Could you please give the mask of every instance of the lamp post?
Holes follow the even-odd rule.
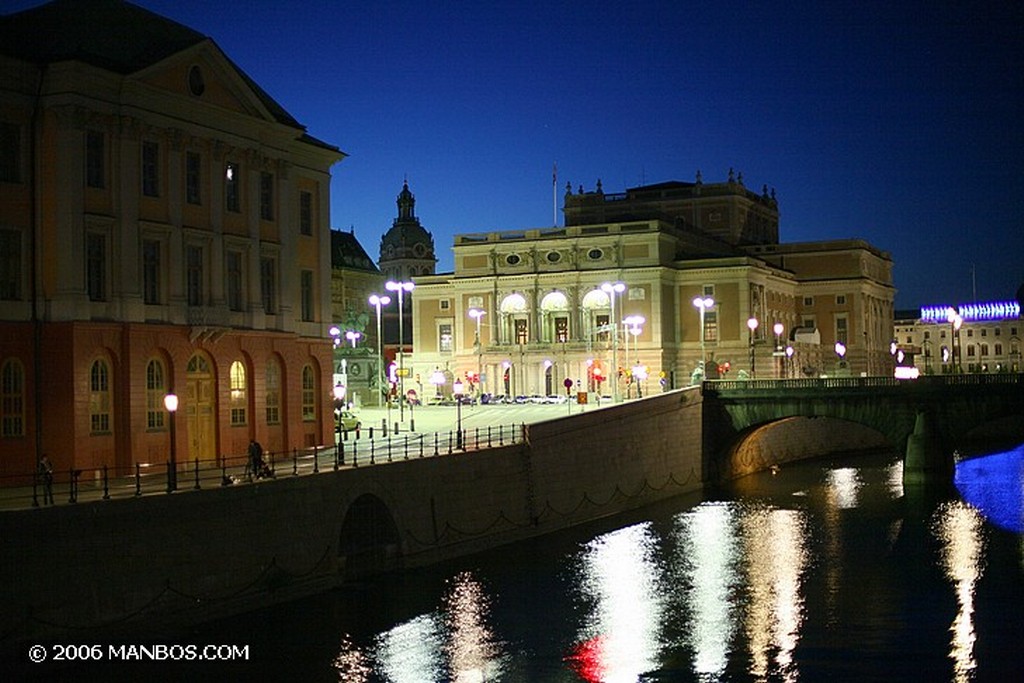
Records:
[[[455,398],[457,411],[457,424],[456,447],[459,450],[464,450],[463,438],[461,426],[461,407],[462,403],[463,387],[461,380],[456,379],[453,384],[453,393]]]
[[[844,361],[845,355],[847,350],[845,345],[841,341],[837,341],[834,347],[836,353],[838,357],[838,361],[837,374],[844,369]]]
[[[345,336],[350,342],[353,349],[356,348],[356,344],[358,339],[362,337],[362,335],[360,332],[353,330],[349,330],[345,332]]]
[[[175,425],[175,418],[179,401],[177,395],[171,392],[164,396],[164,403],[166,410],[170,413],[169,426],[170,450],[170,462],[167,477],[168,478],[167,489],[168,493],[176,490],[177,486],[176,436]]]
[[[375,307],[376,313],[377,349],[377,405],[380,406],[383,399],[384,375],[382,345],[382,331],[381,308],[390,303],[391,299],[388,295],[380,296],[376,294],[371,294],[368,300],[371,305]]]
[[[441,390],[441,386],[447,382],[444,373],[439,368],[435,367],[435,369],[431,375],[430,379],[431,383],[435,385],[436,389],[435,395],[438,400],[442,398]]]
[[[482,370],[482,348],[480,331],[481,319],[486,313],[483,309],[472,308],[468,311],[468,315],[476,321],[476,327],[475,340],[474,344],[476,348],[478,364],[477,375],[477,380],[479,383],[479,394],[482,395],[484,387],[483,383],[484,377]]]
[[[336,418],[336,449],[338,448],[341,440],[341,416],[344,398],[346,392],[346,388],[339,384],[334,386],[333,391],[335,402],[334,410]]]
[[[784,326],[780,321],[773,324],[773,330],[775,337],[775,345],[773,353],[773,357],[777,360],[774,361],[776,366],[776,378],[780,378],[782,374],[782,364],[783,352],[781,343],[781,339],[784,331]]]
[[[633,347],[634,359],[633,370],[631,370],[632,383],[637,383],[637,387],[638,399],[640,396],[640,390],[635,369],[640,367],[638,355],[638,337],[642,330],[642,326],[646,320],[643,316],[637,315],[632,315],[623,319],[624,328],[624,337],[626,340],[626,364],[630,364],[629,357],[629,335],[633,336]]]
[[[413,282],[404,282],[388,281],[385,285],[386,290],[397,292],[399,331],[399,346],[398,350],[399,360],[399,368],[398,373],[400,398],[399,396],[400,416],[400,421],[404,422],[404,405],[405,401],[404,380],[405,373],[404,362],[403,296],[404,292],[411,292],[415,286]]]
[[[714,299],[710,297],[702,297],[698,296],[693,299],[693,305],[699,309],[700,319],[700,350],[701,354],[700,365],[702,382],[706,377],[706,361],[705,338],[705,330],[704,326],[705,318],[705,311],[714,305]]]
[[[613,337],[613,357],[612,361],[615,378],[613,382],[613,403],[618,403],[620,399],[618,382],[618,325],[614,321],[616,320],[615,307],[615,294],[620,294],[627,288],[623,282],[607,283],[601,284],[601,290],[608,294],[610,301],[610,314],[611,330]]]
[[[787,364],[787,378],[791,378],[795,375],[793,367],[793,363],[792,359],[795,352],[794,347],[790,345],[786,345],[785,352]]]
[[[750,317],[747,322],[749,332],[748,335],[749,355],[751,372],[751,378],[754,378],[755,374],[755,360],[754,337],[755,330],[756,330],[760,322],[754,317]]]

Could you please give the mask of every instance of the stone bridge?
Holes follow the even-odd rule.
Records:
[[[766,433],[766,428],[787,423],[796,430],[785,459],[800,458],[800,445],[811,446],[818,440],[832,441],[832,451],[837,442],[848,441],[851,451],[859,446],[885,445],[866,441],[858,426],[870,428],[890,446],[905,453],[904,480],[914,481],[931,472],[940,473],[950,471],[955,450],[965,454],[976,448],[1016,443],[1024,440],[1024,376],[1017,374],[930,376],[906,381],[885,377],[851,377],[779,380],[710,381],[703,384],[703,444],[706,481],[731,478],[778,463],[751,453],[751,445]]]

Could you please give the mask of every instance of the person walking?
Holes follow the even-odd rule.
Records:
[[[47,455],[43,454],[38,464],[38,472],[43,488],[44,505],[54,505],[53,490],[53,466]]]
[[[264,473],[263,456],[263,450],[261,444],[255,440],[251,440],[248,451],[250,464],[250,476],[257,479],[261,478]]]

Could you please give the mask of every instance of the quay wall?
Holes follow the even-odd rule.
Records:
[[[702,432],[700,391],[695,389],[657,395],[646,399],[525,426],[522,442],[483,450],[360,466],[215,489],[0,513],[0,533],[4,546],[0,572],[0,642],[9,644],[42,635],[89,634],[93,628],[127,629],[156,620],[186,623],[237,612],[331,588],[345,581],[348,559],[341,551],[342,529],[354,503],[370,497],[384,506],[397,534],[394,552],[398,568],[427,564],[562,529],[701,488]]]

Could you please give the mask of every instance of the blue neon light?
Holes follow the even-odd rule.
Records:
[[[1016,301],[997,301],[995,302],[980,302],[960,305],[956,307],[945,305],[939,305],[925,306],[920,309],[921,321],[927,323],[948,323],[951,311],[958,313],[964,322],[979,322],[1018,319],[1020,315],[1020,304]]]

